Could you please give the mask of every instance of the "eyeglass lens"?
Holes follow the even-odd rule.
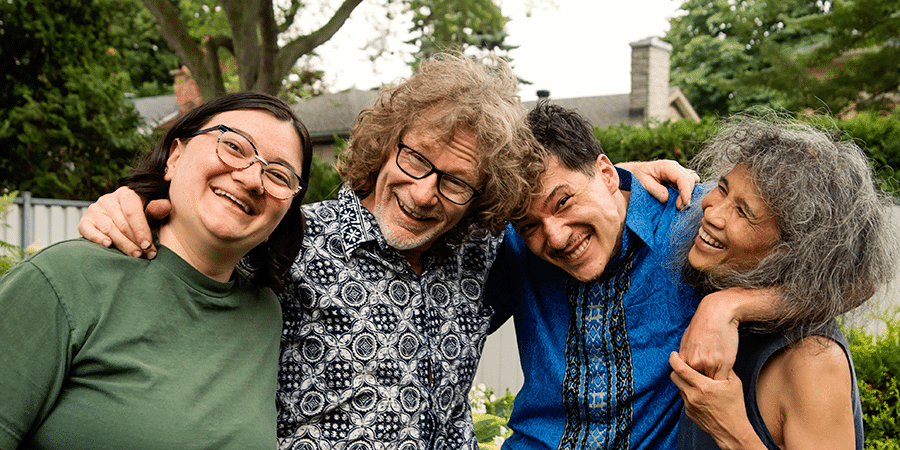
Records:
[[[277,199],[287,199],[299,192],[301,186],[298,176],[283,164],[276,162],[266,162],[259,157],[252,143],[241,134],[230,131],[221,130],[216,148],[217,155],[223,163],[235,169],[243,170],[258,162],[263,166],[262,181],[265,191]]]
[[[397,158],[397,164],[406,174],[416,179],[421,179],[429,175],[435,171],[438,175],[438,189],[439,193],[452,202],[458,204],[464,204],[469,202],[476,194],[476,190],[463,181],[456,177],[436,169],[434,165],[426,158],[422,155],[401,142],[398,146],[399,150]]]

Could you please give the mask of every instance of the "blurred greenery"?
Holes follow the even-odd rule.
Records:
[[[595,135],[610,158],[615,163],[630,161],[645,161],[657,159],[672,159],[684,165],[695,155],[705,141],[718,131],[718,122],[708,115],[699,122],[684,120],[655,123],[652,127],[620,125],[594,129]],[[900,195],[900,183],[894,170],[900,166],[900,108],[888,116],[873,113],[863,113],[853,118],[840,120],[827,116],[801,116],[798,120],[805,120],[820,127],[841,132],[841,138],[854,140],[867,154],[881,189],[894,196]]]
[[[900,449],[900,383],[897,378],[900,373],[900,309],[895,309],[892,314],[888,311],[877,314],[874,318],[883,321],[885,325],[884,331],[878,334],[868,332],[861,328],[845,330],[855,366],[864,417],[865,433],[865,446],[866,450]]]

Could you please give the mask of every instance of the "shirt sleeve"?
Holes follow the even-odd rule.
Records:
[[[56,291],[39,268],[28,261],[24,261],[0,277],[0,311],[4,311],[0,323],[0,358],[0,449],[16,448],[49,413],[61,389],[71,358],[69,354],[70,327],[66,312],[60,303]]]

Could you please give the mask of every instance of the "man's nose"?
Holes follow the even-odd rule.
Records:
[[[439,191],[438,189],[439,175],[436,173],[432,173],[427,176],[417,180],[413,180],[412,187],[410,191],[413,201],[422,206],[432,206],[438,202]]]
[[[550,217],[543,220],[542,228],[547,240],[547,244],[551,249],[556,251],[564,249],[568,243],[570,235],[570,229],[568,228],[563,220],[554,217]]]

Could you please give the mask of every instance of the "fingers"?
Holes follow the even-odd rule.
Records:
[[[694,187],[700,180],[699,176],[695,171],[685,168],[681,168],[684,172],[686,176],[680,177],[676,180],[676,184],[679,191],[679,197],[676,204],[677,208],[681,210],[691,205],[691,199]]]
[[[660,163],[665,163],[665,165],[660,167],[661,174],[662,179],[667,180],[678,189],[679,195],[676,201],[676,207],[681,210],[691,205],[691,199],[695,184],[700,181],[699,177],[695,171],[684,167],[674,160],[664,160]]]
[[[669,198],[669,192],[665,185],[654,183],[649,183],[646,185],[644,185],[646,191],[652,196],[662,203],[666,203]]]
[[[79,220],[78,230],[81,236],[94,243],[107,247],[112,246],[112,239],[108,236],[111,226],[107,220],[104,225],[97,225],[94,221],[106,217],[102,215],[97,216],[96,210],[99,208],[96,203],[89,205],[87,213]]]
[[[143,211],[143,199],[129,188],[122,187],[111,193],[100,197],[97,202],[91,205],[79,224],[79,232],[90,241],[107,246],[111,245],[126,254],[136,257],[145,256],[150,259],[156,256],[156,250],[152,243],[152,234]]]
[[[673,380],[680,389],[684,389],[684,387],[696,384],[692,381],[702,375],[689,366],[680,356],[678,352],[670,352],[669,363],[673,370]]]
[[[124,253],[137,257],[141,256],[143,252],[131,239],[119,229],[115,218],[116,214],[109,211],[109,206],[116,203],[108,197],[114,194],[106,194],[95,203],[89,206],[88,210],[79,222],[79,233],[90,241],[107,247],[114,246]],[[119,222],[123,221],[120,217]]]

